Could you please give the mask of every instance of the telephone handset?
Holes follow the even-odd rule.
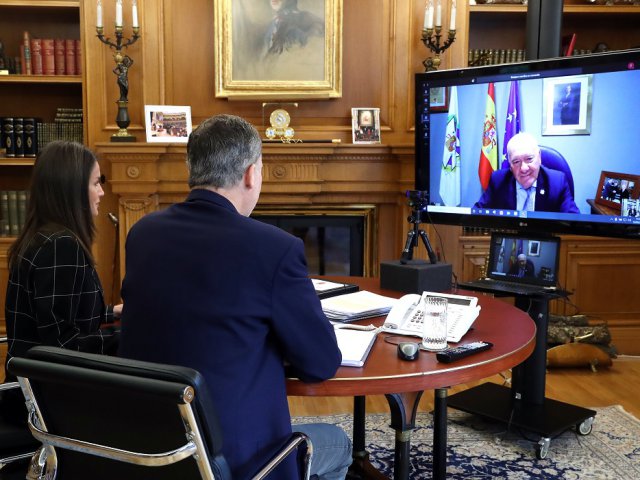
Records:
[[[401,297],[389,313],[383,325],[382,330],[389,333],[422,337],[422,325],[423,319],[421,303],[422,298],[430,296],[443,297],[448,300],[447,315],[448,332],[447,341],[457,343],[467,332],[479,314],[480,310],[476,297],[430,292],[425,291],[422,295],[414,294],[408,294]]]

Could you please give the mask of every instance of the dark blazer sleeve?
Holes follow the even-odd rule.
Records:
[[[38,334],[43,344],[78,350],[103,353],[103,346],[115,332],[103,332],[99,330],[100,325],[113,317],[104,304],[101,287],[97,280],[95,269],[89,263],[83,250],[78,241],[71,236],[60,236],[53,239],[41,248],[33,260],[34,267],[32,280],[33,292],[32,300]]]
[[[284,256],[274,278],[272,297],[274,330],[283,352],[284,359],[289,365],[289,372],[304,381],[321,381],[333,377],[341,362],[341,354],[338,347],[333,327],[323,313],[320,302],[309,278],[302,242],[296,238],[292,238],[291,246]]]

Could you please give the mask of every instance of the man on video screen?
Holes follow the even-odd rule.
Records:
[[[489,184],[479,200],[475,203],[474,208],[495,208],[524,211],[541,211],[571,213],[580,213],[571,193],[568,181],[564,173],[559,171],[547,168],[541,165],[541,155],[537,140],[530,134],[522,132],[513,136],[507,146],[507,155],[510,169],[499,169],[492,173]]]

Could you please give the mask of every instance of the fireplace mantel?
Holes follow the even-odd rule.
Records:
[[[298,144],[264,144],[263,149],[263,186],[258,207],[290,205],[320,206],[370,204],[376,207],[377,257],[373,261],[376,267],[380,260],[396,258],[401,250],[406,232],[406,208],[405,190],[413,188],[414,168],[413,146],[302,143]],[[119,208],[119,228],[120,276],[124,276],[124,241],[131,226],[145,214],[184,199],[189,189],[187,183],[186,146],[177,144],[121,143],[98,143],[96,149],[104,171],[109,172],[108,179],[112,192],[117,196]]]

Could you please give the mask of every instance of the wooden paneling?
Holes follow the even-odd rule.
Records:
[[[432,55],[420,40],[424,11],[424,0],[343,0],[343,96],[337,99],[299,101],[297,108],[291,108],[292,125],[301,139],[341,139],[342,145],[268,145],[265,149],[265,183],[261,204],[376,204],[378,220],[378,260],[398,259],[406,238],[408,208],[402,192],[413,187],[414,168],[413,151],[413,74],[423,71],[422,61]],[[98,241],[95,247],[99,273],[110,298],[114,251],[122,246],[127,228],[144,212],[183,199],[187,192],[184,147],[145,144],[144,104],[191,105],[194,125],[216,113],[233,113],[246,117],[263,130],[262,102],[215,99],[214,30],[214,0],[191,0],[187,3],[176,0],[139,0],[141,39],[126,51],[135,62],[130,71],[129,110],[132,122],[129,130],[139,138],[136,145],[115,145],[106,143],[115,129],[117,89],[112,52],[95,38],[96,2],[81,2],[80,16],[85,62],[83,85],[87,115],[87,143],[100,151],[102,170],[109,180],[98,220]],[[616,345],[627,351],[638,351],[640,314],[629,299],[637,285],[629,287],[626,279],[637,278],[633,248],[615,252],[618,244],[604,238],[593,243],[576,241],[575,248],[563,241],[563,273],[568,288],[577,290],[572,301],[595,316],[608,319],[614,331]],[[467,1],[458,1],[456,42],[442,55],[442,68],[466,66],[468,47],[489,39],[521,42],[526,7],[498,5],[469,6]],[[477,277],[484,262],[483,240],[471,238],[461,242],[459,227],[426,227],[435,250],[452,265],[459,279]],[[594,39],[585,33],[604,15],[602,24],[622,24],[625,42],[637,42],[637,30],[629,27],[637,19],[639,7],[606,9],[578,8],[570,2],[566,9],[566,27],[580,32],[577,38]],[[351,107],[381,107],[382,145],[351,145]],[[121,222],[118,232],[106,218],[106,212],[119,212]],[[105,8],[104,26],[113,25],[114,8]],[[443,24],[448,25],[449,2],[443,1]],[[616,291],[613,295],[603,294],[602,279]],[[427,257],[421,246],[415,252],[416,259]],[[556,303],[555,310],[568,310],[570,306]]]

